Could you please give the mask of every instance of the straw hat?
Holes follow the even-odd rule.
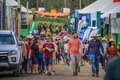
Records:
[[[112,38],[108,41],[112,42],[116,41]]]
[[[102,38],[102,41],[107,41],[107,39],[106,38]]]
[[[117,44],[120,45],[120,42]]]
[[[31,36],[27,36],[28,39],[32,39],[34,37],[30,35]]]

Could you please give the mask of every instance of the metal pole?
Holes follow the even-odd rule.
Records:
[[[20,37],[21,33],[21,7],[20,0],[18,0],[18,37]]]
[[[39,4],[38,0],[36,0],[36,3],[37,7],[36,7],[38,11]]]
[[[6,4],[6,0],[3,0],[3,16],[2,18],[3,20],[2,19],[3,23],[2,27],[3,25],[3,30],[7,29],[6,28],[6,24],[5,26],[6,22],[6,16],[5,18],[6,14],[5,12]]]
[[[81,10],[82,8],[82,0],[79,0],[79,6]]]
[[[29,6],[28,0],[26,6],[27,4],[27,28],[29,28],[29,23],[28,22],[29,16],[28,12]]]
[[[66,0],[64,0],[64,5],[66,9]]]
[[[2,30],[2,18],[3,6],[2,1],[0,0],[0,30]]]

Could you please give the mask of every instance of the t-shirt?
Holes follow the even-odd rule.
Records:
[[[80,40],[78,39],[70,39],[68,43],[70,47],[69,51],[71,55],[72,54],[79,54],[80,52],[80,47],[83,47],[82,46]],[[80,45],[81,45],[81,46],[80,46]]]
[[[29,52],[31,48],[31,44],[27,44],[26,46],[27,50],[27,58],[29,56]]]
[[[64,48],[65,53],[68,53],[68,44],[66,44],[65,43]]]
[[[39,46],[34,43],[33,45],[32,43],[31,49],[33,53],[33,56],[37,56],[38,58],[39,54]]]
[[[49,43],[45,43],[43,46],[44,50],[45,48],[49,48],[47,49],[44,51],[45,57],[46,58],[52,58],[53,56],[53,50],[52,52],[48,50],[49,49],[54,49],[54,44],[52,43],[47,44]]]

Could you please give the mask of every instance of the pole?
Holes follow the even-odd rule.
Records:
[[[28,12],[29,6],[28,0],[26,6],[27,4],[27,28],[29,28],[29,23],[28,22],[29,16]]]
[[[82,0],[79,0],[79,8],[82,9]]]
[[[3,0],[3,18],[2,16],[3,21],[3,25],[1,26],[3,26],[3,30],[7,29],[6,28],[6,24],[5,26],[6,23],[6,19],[5,17],[6,15],[5,11],[6,5],[6,0]]]
[[[0,0],[0,30],[2,30],[2,18],[3,6],[2,1]]]
[[[98,34],[102,35],[101,34],[101,12],[99,11],[95,12],[97,13],[96,18],[97,16],[97,27],[99,31],[98,30]]]
[[[66,9],[66,0],[64,0],[64,5]]]
[[[36,0],[36,3],[37,7],[36,7],[38,11],[39,4],[38,0]]]
[[[20,0],[18,0],[18,37],[20,37],[21,33],[21,7]]]

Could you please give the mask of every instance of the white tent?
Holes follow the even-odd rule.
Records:
[[[106,13],[115,8],[119,7],[120,5],[120,3],[116,2],[117,3],[111,2],[109,5],[99,10],[103,13]]]
[[[9,6],[14,7],[18,6],[18,3],[14,0],[6,0],[6,4]]]
[[[23,12],[27,13],[27,8],[25,8],[25,7],[21,5],[21,12]],[[32,11],[28,10],[28,13],[32,13]]]
[[[119,6],[105,13],[101,16],[101,18],[108,17],[109,17],[109,14],[118,13],[120,12],[120,4]]]
[[[116,7],[120,6],[120,3],[115,2],[117,3],[113,2],[113,0],[97,0],[97,1],[86,7],[81,10],[78,10],[78,12],[83,14],[87,13],[91,13],[91,18],[92,20],[96,20],[96,13],[97,11],[101,11],[101,13],[108,13],[108,12],[112,10],[110,9],[118,8]]]
[[[79,13],[93,13],[97,11],[99,11],[112,3],[113,3],[112,0],[97,0],[97,1],[86,7],[81,10],[78,10]]]

